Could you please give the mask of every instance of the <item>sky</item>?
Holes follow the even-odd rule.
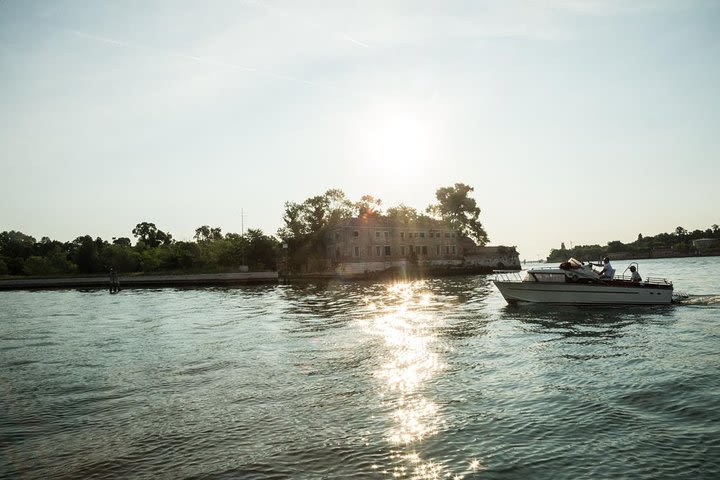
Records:
[[[685,0],[336,1],[212,0],[42,1],[0,0],[0,228],[68,242],[78,236],[129,237],[137,222],[152,222],[178,240],[191,240],[197,227],[207,224],[231,233],[254,227],[274,235],[281,226],[285,201],[299,202],[338,187],[354,202],[367,193],[381,199],[385,207],[408,205],[422,211],[435,200],[435,190],[461,181],[471,186],[492,245],[516,245],[522,259],[540,259],[561,245],[603,244],[687,228],[705,230],[720,220],[720,2]]]

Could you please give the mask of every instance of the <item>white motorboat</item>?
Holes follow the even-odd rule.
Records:
[[[673,286],[671,282],[663,278],[647,278],[641,281],[633,281],[630,275],[615,276],[611,279],[603,279],[590,265],[571,258],[568,262],[564,262],[558,267],[531,268],[525,271],[496,270],[494,282],[502,295],[509,304],[523,302],[553,304],[654,305],[668,304],[672,303]],[[631,266],[639,267],[635,261],[624,272],[629,270]]]

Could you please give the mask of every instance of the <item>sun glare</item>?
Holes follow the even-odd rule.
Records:
[[[364,129],[366,136],[363,142],[366,150],[365,160],[373,166],[382,168],[385,173],[391,175],[410,174],[415,171],[422,171],[420,167],[429,160],[431,149],[431,132],[420,114],[407,111],[392,110],[369,117]]]

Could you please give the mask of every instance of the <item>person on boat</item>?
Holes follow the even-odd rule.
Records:
[[[601,266],[602,270],[598,272],[601,280],[612,280],[615,274],[615,269],[611,266],[609,257],[603,257],[603,264],[597,264],[597,266]]]
[[[634,265],[631,265],[629,268],[631,272],[631,281],[634,282],[640,282],[643,280],[642,279],[639,273]]]

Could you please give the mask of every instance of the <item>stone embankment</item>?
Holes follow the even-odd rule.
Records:
[[[154,275],[122,276],[118,278],[120,288],[149,288],[195,286],[219,286],[238,285],[258,283],[278,283],[278,272],[247,272],[245,273],[195,274],[187,275]],[[53,289],[89,289],[110,288],[111,283],[109,277],[105,276],[95,277],[67,277],[10,279],[0,280],[0,290],[30,290]]]

